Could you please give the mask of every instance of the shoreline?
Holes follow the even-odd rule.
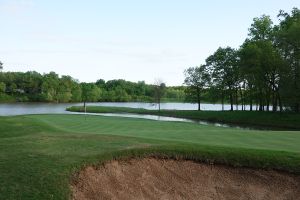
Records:
[[[99,106],[87,106],[87,112],[92,113],[122,113],[139,114],[143,114],[161,116],[167,117],[182,118],[196,121],[201,120],[213,123],[222,123],[230,125],[236,125],[242,127],[257,128],[275,130],[289,130],[293,131],[300,130],[300,114],[292,113],[276,113],[260,111],[206,111],[184,110],[150,110],[138,108],[117,107]],[[67,111],[76,112],[84,112],[84,108],[81,106],[73,106],[66,109]]]

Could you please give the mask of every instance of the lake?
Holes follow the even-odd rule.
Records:
[[[27,103],[2,103],[0,106],[0,116],[10,116],[32,114],[86,114],[84,113],[80,113],[70,112],[66,111],[66,108],[72,106],[81,106],[84,104],[82,103]],[[168,117],[152,115],[135,114],[117,113],[88,113],[88,115],[110,116],[119,117],[141,118],[162,121],[169,121],[190,122],[199,124],[204,125],[211,125],[225,127],[232,127],[246,129],[253,129],[253,127],[242,127],[235,125],[223,123],[216,123],[199,120],[193,120],[181,118]],[[152,109],[157,109],[157,105],[149,103],[129,102],[102,102],[100,103],[87,103],[88,106],[100,106],[123,107],[137,108]],[[189,110],[197,110],[197,104],[185,103],[161,103],[161,109]],[[217,111],[222,109],[222,104],[201,104],[201,110],[213,110]],[[231,105],[224,105],[225,110],[229,110]],[[241,107],[238,108],[241,109]]]
[[[58,103],[60,104],[52,103],[2,103],[0,106],[0,116],[11,116],[15,115],[36,114],[65,114],[71,112],[65,111],[66,108],[72,106],[80,106],[84,103]],[[137,108],[152,109],[158,109],[157,105],[149,103],[133,102],[100,102],[98,103],[87,103],[88,106],[101,106],[124,107]],[[161,109],[189,110],[197,110],[197,104],[187,103],[161,103]],[[214,111],[222,110],[222,104],[201,104],[201,109],[204,110],[216,110]],[[224,105],[226,111],[230,109],[230,105]],[[241,106],[238,108],[241,109]]]

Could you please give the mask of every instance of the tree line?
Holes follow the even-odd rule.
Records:
[[[58,102],[56,103],[65,102],[127,102],[131,101],[150,102],[154,102],[163,100],[166,101],[183,101],[185,95],[183,87],[165,87],[162,89],[154,84],[147,84],[143,81],[135,82],[126,81],[121,79],[105,81],[106,80],[100,79],[93,83],[81,83],[70,76],[60,76],[54,72],[43,74],[33,71],[27,72],[0,72],[0,102]],[[1,62],[1,69],[3,67]]]
[[[209,90],[211,98],[222,103],[229,102],[231,106],[230,110],[239,109],[246,110],[246,105],[249,105],[249,110],[272,111],[277,111],[290,110],[296,112],[300,112],[300,10],[295,8],[289,13],[280,10],[278,15],[279,23],[275,26],[269,16],[263,15],[258,18],[254,18],[253,22],[250,26],[248,36],[242,45],[237,49],[229,47],[219,48],[211,55],[206,59],[205,64],[195,67],[191,67],[185,70],[185,78],[184,83],[187,87],[186,94],[189,100],[198,103],[198,111],[200,108],[203,92]]]

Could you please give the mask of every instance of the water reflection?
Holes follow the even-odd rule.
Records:
[[[254,129],[254,128],[249,127],[244,127],[236,125],[223,123],[218,123],[200,120],[193,120],[182,118],[169,117],[154,115],[139,114],[119,113],[85,113],[71,112],[71,114],[91,115],[99,116],[118,117],[136,118],[153,120],[160,121],[166,121],[183,122],[196,123],[202,125],[211,125],[219,127],[224,127],[229,128],[227,127],[235,128],[251,130]],[[266,129],[264,128],[255,128],[256,129]]]
[[[64,110],[68,107],[73,106],[82,106],[82,103],[58,103],[60,104],[52,103],[2,103],[0,106],[0,116],[24,115],[27,114],[49,114],[68,113]],[[101,102],[97,103],[88,103],[87,106],[100,106],[121,107],[140,108],[152,110],[157,109],[156,104],[147,103],[133,102],[126,102],[122,103],[114,102]],[[161,103],[161,109],[180,110],[197,110],[197,104],[187,103]],[[201,104],[201,110],[213,110],[215,111],[222,110],[222,104]],[[229,110],[231,105],[225,105],[225,110]]]

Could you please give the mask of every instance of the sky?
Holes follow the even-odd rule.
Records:
[[[230,46],[237,49],[246,38],[253,18],[259,17],[263,14],[270,15],[275,24],[279,22],[276,17],[280,9],[290,12],[294,6],[300,8],[300,0],[253,0],[249,1],[235,0],[212,0],[208,1],[200,0],[89,0],[82,1],[72,0],[0,0],[0,61],[4,63],[4,71],[36,71],[40,73],[46,73],[53,71],[61,75],[69,75],[82,82],[94,82],[100,78],[105,80],[122,79],[133,81],[144,81],[151,83],[158,79],[162,80],[168,85],[182,85],[184,78],[184,70],[189,67],[198,66],[205,63],[205,59],[220,47]]]

